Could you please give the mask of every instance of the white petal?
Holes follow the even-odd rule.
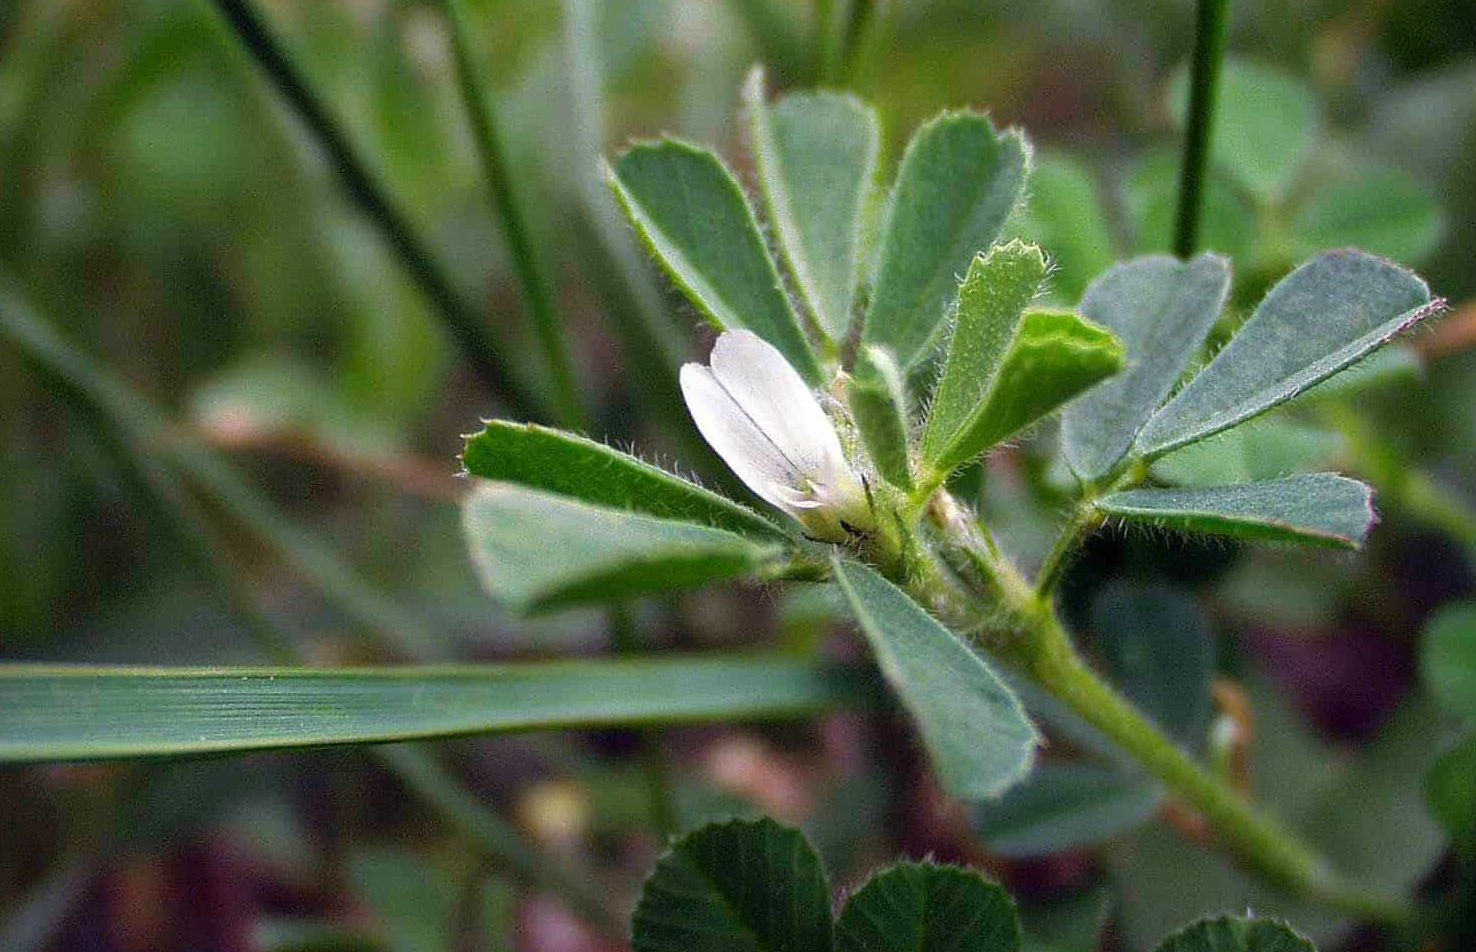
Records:
[[[710,357],[711,369],[717,380],[761,431],[767,435],[803,477],[827,482],[841,474],[850,472],[833,425],[803,380],[778,350],[750,331],[734,330],[723,333],[716,342]]]
[[[802,478],[792,463],[758,427],[754,420],[741,408],[708,367],[688,362],[680,371],[680,384],[691,415],[702,435],[739,478],[760,497],[780,509],[792,511],[792,487],[800,486]]]

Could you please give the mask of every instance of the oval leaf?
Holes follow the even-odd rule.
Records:
[[[970,113],[946,113],[921,127],[909,144],[899,170],[893,201],[881,242],[878,267],[863,333],[864,341],[890,347],[904,371],[910,371],[929,351],[955,293],[958,275],[964,272],[974,256],[990,247],[1022,195],[1028,164],[1028,148],[1019,132],[998,133],[986,116]]]
[[[834,340],[843,340],[849,327],[857,284],[857,259],[862,219],[873,188],[881,133],[874,109],[852,95],[827,91],[791,93],[770,108],[765,102],[762,69],[753,69],[743,89],[759,178],[778,243],[801,296],[820,328]]]
[[[570,661],[365,669],[251,668],[144,668],[14,665],[0,668],[0,762],[91,760],[393,741],[542,728],[802,716],[859,697],[858,682],[838,672],[789,658],[742,658]]]
[[[1291,225],[1302,254],[1311,254],[1333,247],[1351,246],[1399,261],[1415,262],[1428,255],[1438,242],[1442,225],[1440,207],[1432,193],[1416,179],[1396,167],[1369,169],[1352,178],[1321,186],[1295,213]]]
[[[735,952],[831,952],[832,940],[829,887],[819,859],[802,834],[766,818],[755,821],[736,820],[704,827],[680,839],[660,861],[646,882],[633,919],[632,948],[637,952],[693,952],[697,950],[731,950]]]
[[[647,246],[693,304],[719,329],[748,328],[775,346],[812,386],[822,383],[821,371],[793,311],[751,209],[737,181],[713,153],[693,144],[668,139],[634,146],[607,169],[607,178],[614,194]]]
[[[877,872],[848,900],[836,924],[836,952],[1015,952],[1019,947],[1022,934],[1013,902],[1003,889],[970,869],[926,863],[903,863]]]
[[[782,529],[736,502],[605,445],[574,434],[529,423],[492,420],[480,432],[467,438],[462,462],[470,475],[524,486],[581,499],[591,503],[775,539],[788,538]]]
[[[974,813],[977,833],[992,852],[1008,857],[1035,857],[1092,846],[1140,827],[1153,816],[1163,795],[1156,785],[1107,767],[1082,763],[1047,764],[1039,765],[1026,781],[993,803],[981,805]]]
[[[1116,266],[1091,284],[1081,302],[1082,315],[1116,334],[1125,347],[1126,365],[1122,372],[1072,404],[1062,417],[1062,450],[1075,473],[1089,482],[1107,475],[1126,454],[1143,425],[1173,389],[1192,357],[1197,353],[1222,310],[1230,285],[1230,264],[1218,255],[1202,254],[1185,263],[1166,256],[1151,256]]]
[[[1284,923],[1274,920],[1232,916],[1224,916],[1201,920],[1171,935],[1158,946],[1157,952],[1317,952],[1312,942],[1296,933]]]
[[[1265,481],[1215,487],[1170,489],[1139,489],[1111,494],[1094,501],[1097,508],[1108,515],[1185,531],[1241,537],[1254,540],[1296,542],[1359,549],[1374,519],[1370,488],[1359,482],[1333,474],[1317,473]]]
[[[1136,452],[1152,457],[1227,429],[1297,395],[1362,358],[1443,305],[1431,299],[1426,283],[1410,272],[1384,260],[1356,251],[1339,251],[1326,253],[1295,270],[1268,293],[1251,317],[1219,355],[1149,421],[1137,439]]]
[[[463,525],[471,556],[482,584],[493,597],[512,610],[527,614],[584,603],[605,601],[668,590],[688,588],[749,573],[780,552],[778,546],[764,546],[722,530],[623,512],[502,483],[484,482],[476,487],[463,506]]]
[[[873,650],[881,670],[915,720],[946,791],[963,800],[980,800],[995,797],[1024,777],[1031,767],[1039,737],[1014,694],[976,652],[934,619],[901,590],[865,565],[833,560],[834,574]]]

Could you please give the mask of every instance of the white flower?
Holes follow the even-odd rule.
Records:
[[[874,526],[864,486],[847,461],[833,425],[803,380],[778,350],[747,329],[723,332],[710,353],[710,367],[690,362],[682,367],[680,381],[690,413],[703,436],[741,480],[762,499],[795,517],[812,537],[841,543]]]

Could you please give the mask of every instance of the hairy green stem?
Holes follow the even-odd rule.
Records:
[[[482,383],[509,403],[509,409],[526,416],[540,416],[544,401],[512,371],[481,317],[469,307],[405,216],[394,206],[332,114],[276,38],[252,0],[212,0],[244,46],[321,145],[351,198],[376,226],[409,275],[435,306],[434,310]]]
[[[527,205],[518,180],[510,169],[492,102],[474,54],[469,20],[462,0],[443,0],[455,55],[457,77],[480,159],[511,259],[551,385],[559,422],[570,429],[588,429],[588,419],[580,395],[555,297],[554,284],[534,246],[526,212]]]
[[[1173,249],[1176,256],[1185,260],[1194,254],[1197,247],[1219,74],[1223,61],[1228,31],[1228,0],[1199,0],[1197,8],[1195,42],[1191,68],[1189,97]]]

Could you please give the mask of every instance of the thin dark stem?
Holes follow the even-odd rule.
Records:
[[[526,213],[527,205],[516,178],[511,172],[493,106],[471,45],[470,26],[462,0],[444,0],[456,60],[458,80],[484,172],[537,342],[549,377],[560,424],[577,429],[587,429],[588,420],[580,396],[556,301],[553,282],[534,247]]]
[[[1225,51],[1228,29],[1228,0],[1199,0],[1196,21],[1196,34],[1190,81],[1190,90],[1173,251],[1180,258],[1189,258],[1196,251],[1219,75]]]
[[[526,415],[538,415],[544,403],[508,366],[480,316],[466,302],[401,212],[392,204],[344,132],[269,29],[252,0],[212,0],[245,47],[321,145],[353,201],[370,217],[412,278],[434,305],[446,328],[483,384],[506,400],[510,408]]]

